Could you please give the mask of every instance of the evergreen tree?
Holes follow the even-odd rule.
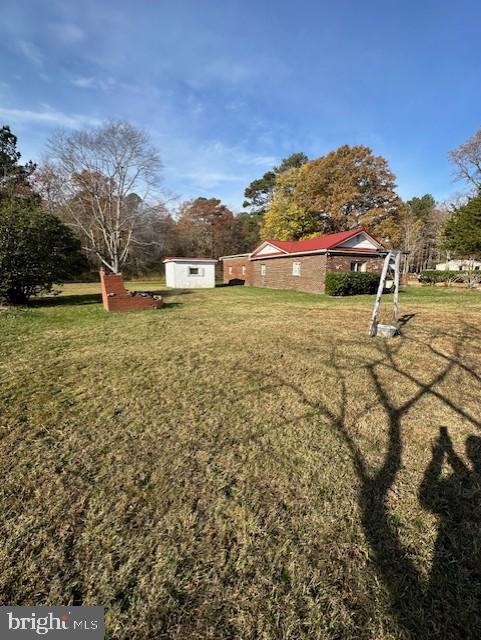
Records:
[[[297,152],[282,160],[279,166],[267,172],[260,178],[255,180],[245,189],[244,196],[246,198],[243,204],[244,208],[249,208],[251,213],[262,215],[271,200],[277,176],[288,170],[300,167],[308,161],[307,156],[301,152]]]
[[[444,227],[444,245],[447,250],[453,253],[455,257],[468,259],[477,258],[481,258],[481,190],[477,195],[469,199],[467,203],[456,208],[453,214]]]
[[[2,126],[0,129],[0,200],[4,200],[20,194],[29,195],[33,194],[29,180],[36,167],[34,163],[30,161],[23,165],[20,162],[21,155],[17,148],[17,138],[11,131],[9,126]]]
[[[36,200],[17,197],[0,202],[0,298],[11,304],[26,304],[32,295],[51,291],[54,284],[64,281],[86,268],[86,264],[80,253],[80,243],[68,227],[55,216],[45,213]]]

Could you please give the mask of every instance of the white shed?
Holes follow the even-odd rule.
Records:
[[[192,289],[195,288],[215,288],[215,266],[218,260],[205,258],[177,257],[169,257],[164,259],[166,282],[167,287]]]

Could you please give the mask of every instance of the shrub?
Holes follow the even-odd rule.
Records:
[[[454,283],[465,283],[468,288],[476,286],[481,282],[481,271],[477,270],[464,270],[460,271],[440,270],[427,270],[420,273],[418,279],[423,284],[434,285],[438,283],[443,283],[447,286]]]
[[[420,273],[418,277],[419,282],[426,284],[433,285],[437,283],[446,282],[452,281],[460,272],[456,272],[447,270],[427,270]]]
[[[337,296],[341,296],[363,294],[371,294],[376,293],[379,285],[380,275],[375,273],[351,272],[327,272],[325,280],[325,290],[328,295]]]
[[[11,304],[26,304],[31,296],[51,291],[53,284],[64,281],[77,271],[85,267],[85,262],[80,253],[80,244],[69,228],[56,217],[45,212],[34,199],[24,198],[18,198],[0,204],[0,298]]]

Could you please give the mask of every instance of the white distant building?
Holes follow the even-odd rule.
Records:
[[[467,270],[481,270],[481,261],[476,260],[464,259],[455,259],[449,260],[445,263],[441,263],[436,265],[436,270],[462,271]]]
[[[177,257],[169,257],[162,260],[165,266],[166,286],[174,288],[183,288],[187,289],[202,288],[215,288],[215,266],[218,260],[205,258]]]

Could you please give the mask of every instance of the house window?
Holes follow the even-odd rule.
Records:
[[[301,263],[296,261],[292,263],[292,275],[295,276],[300,276],[301,274]]]
[[[229,274],[232,274],[233,270],[232,266],[230,266],[229,269]]]
[[[203,276],[204,274],[204,269],[201,267],[188,266],[188,275],[191,276]]]
[[[241,271],[242,275],[245,275],[246,271],[246,267],[244,264],[241,268]]]
[[[355,261],[350,263],[352,264],[351,265],[350,270],[353,272],[366,272],[366,262]]]
[[[262,264],[260,268],[261,272],[261,276],[265,276],[266,274],[266,265],[264,264]]]

